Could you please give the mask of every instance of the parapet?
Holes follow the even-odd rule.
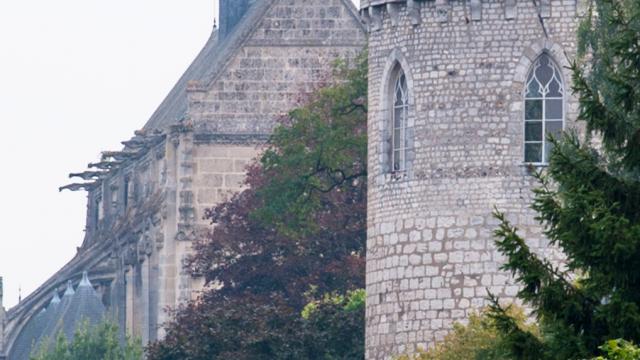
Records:
[[[405,8],[412,25],[415,26],[420,25],[423,20],[421,13],[426,4],[432,3],[435,7],[435,17],[432,21],[443,23],[450,21],[452,8],[454,2],[458,2],[469,7],[469,21],[482,21],[482,15],[483,1],[488,2],[491,0],[470,0],[466,1],[460,0],[361,0],[360,5],[360,13],[363,21],[368,27],[369,31],[377,31],[382,29],[382,22],[385,17],[389,17],[392,26],[397,26],[400,13]],[[553,4],[556,3],[560,6],[566,5],[560,0],[540,0],[535,3],[538,9],[539,16],[543,19],[551,17]],[[505,19],[510,20],[516,19],[518,15],[518,0],[506,0],[502,0]],[[588,7],[589,0],[574,0],[577,16],[583,15]],[[530,5],[530,0],[519,0],[521,2],[525,2]]]

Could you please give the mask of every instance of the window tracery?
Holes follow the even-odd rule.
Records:
[[[391,172],[401,172],[406,170],[407,156],[407,132],[409,103],[407,81],[404,72],[400,69],[397,74],[394,88],[392,114],[391,154]]]
[[[547,53],[543,53],[534,63],[527,77],[525,92],[524,131],[524,162],[535,164],[547,164],[552,145],[547,139],[547,133],[557,138],[563,130],[565,109],[564,98],[565,91],[560,70]]]

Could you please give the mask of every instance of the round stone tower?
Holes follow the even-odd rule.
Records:
[[[547,258],[558,259],[560,255],[547,244],[530,208],[531,188],[536,185],[530,168],[545,166],[550,148],[543,135],[575,126],[577,103],[571,94],[570,73],[566,67],[575,53],[577,26],[585,7],[581,0],[434,0],[362,0],[361,15],[369,29],[369,178],[366,343],[367,359],[384,359],[430,346],[450,331],[454,322],[464,322],[470,313],[487,305],[487,290],[506,300],[513,299],[518,290],[508,275],[500,271],[501,257],[494,248],[492,233],[498,223],[491,217],[494,206],[505,212],[535,250]]]

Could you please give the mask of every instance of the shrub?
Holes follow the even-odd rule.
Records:
[[[511,355],[510,349],[506,345],[494,319],[485,311],[480,314],[471,314],[466,325],[456,323],[452,332],[445,337],[443,341],[438,343],[431,349],[427,351],[421,350],[415,355],[403,355],[396,360],[501,360],[514,359]],[[521,328],[534,333],[539,333],[535,325],[527,325],[525,313],[521,308],[511,305],[508,311]]]

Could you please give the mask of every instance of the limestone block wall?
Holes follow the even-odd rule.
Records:
[[[570,91],[568,60],[575,52],[575,33],[579,19],[576,0],[555,0],[538,2],[543,8],[535,8],[531,1],[413,1],[409,0],[374,6],[366,2],[361,14],[369,23],[369,168],[366,343],[367,359],[389,359],[396,355],[432,345],[450,331],[454,322],[465,320],[470,313],[487,305],[487,290],[506,300],[513,299],[518,289],[507,274],[498,270],[503,258],[494,249],[492,233],[497,224],[491,214],[494,205],[505,212],[537,252],[552,259],[560,259],[561,255],[548,245],[529,207],[534,180],[524,164],[523,85],[530,67],[540,54],[547,52],[562,69],[565,86],[565,127],[575,127],[577,104]],[[390,96],[387,91],[392,71],[400,65],[406,74],[409,92],[407,172],[392,174],[388,171]],[[538,17],[541,13],[548,38]]]
[[[261,147],[257,144],[199,144],[195,149],[198,173],[195,177],[194,185],[197,189],[196,201],[197,207],[197,220],[202,226],[209,227],[209,221],[203,218],[206,209],[212,208],[228,199],[242,189],[246,174],[246,167],[258,154]]]
[[[189,94],[189,116],[196,124],[199,131],[222,133],[269,134],[279,116],[285,114],[307,94],[329,79],[333,62],[337,59],[353,58],[366,45],[366,38],[356,13],[348,0],[308,0],[302,1],[276,0],[243,42],[240,49],[229,60],[225,67],[212,79],[192,85]]]
[[[206,209],[211,208],[230,198],[233,194],[242,189],[246,165],[259,153],[259,146],[256,142],[219,143],[206,136],[202,139],[198,139],[198,134],[188,128],[173,134],[167,144],[166,158],[164,162],[166,176],[165,201],[162,220],[164,245],[157,253],[157,258],[152,257],[149,269],[142,268],[143,274],[157,274],[157,289],[158,302],[155,308],[157,313],[157,323],[161,324],[169,320],[168,314],[162,310],[196,298],[203,287],[203,279],[196,278],[183,266],[187,257],[193,254],[192,247],[193,241],[206,235],[211,227],[210,222],[204,219]],[[146,281],[142,284],[154,289],[152,281]],[[159,328],[158,337],[162,337],[164,331]],[[149,307],[141,306],[140,310],[145,310]]]

